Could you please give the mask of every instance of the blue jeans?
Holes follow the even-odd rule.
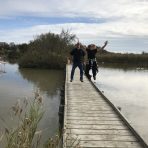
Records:
[[[74,74],[76,68],[77,66],[80,70],[80,80],[83,80],[83,63],[73,63],[71,73],[71,80],[73,80]]]

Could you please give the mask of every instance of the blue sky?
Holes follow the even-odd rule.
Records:
[[[28,42],[34,39],[35,36],[44,33],[51,32],[56,33],[60,33],[62,29],[70,29],[72,33],[76,34],[80,41],[84,44],[94,43],[99,46],[103,45],[104,41],[106,40],[110,41],[107,47],[107,50],[119,52],[136,52],[140,53],[143,51],[148,52],[148,0],[83,0],[24,0],[26,1],[20,0],[0,0],[0,42],[10,42],[21,43]]]

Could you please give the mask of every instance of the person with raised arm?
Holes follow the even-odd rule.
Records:
[[[92,69],[93,79],[96,80],[96,75],[98,71],[98,67],[96,59],[96,55],[99,50],[103,50],[106,46],[108,43],[108,41],[105,41],[104,45],[102,47],[98,47],[94,44],[87,45],[89,46],[86,48],[87,56],[87,60],[85,69],[85,73],[89,80],[91,80],[91,75],[89,73],[90,69]]]

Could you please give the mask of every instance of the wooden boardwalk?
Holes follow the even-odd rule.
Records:
[[[120,114],[118,110],[113,107],[97,90],[88,79],[84,75],[84,82],[80,82],[79,77],[79,69],[77,68],[75,72],[74,81],[70,83],[70,77],[71,65],[68,65],[66,68],[65,94],[65,98],[64,121],[64,129],[63,146],[68,148],[69,147],[76,147],[77,144],[79,148],[80,147],[87,147],[91,148],[95,147],[100,148],[147,148],[147,146],[137,133],[133,130],[131,126],[126,123],[126,120],[122,118],[119,114]]]

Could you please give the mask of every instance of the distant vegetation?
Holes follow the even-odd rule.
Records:
[[[9,61],[15,61],[19,64],[20,68],[46,68],[59,69],[63,68],[66,62],[68,54],[69,54],[71,48],[73,48],[73,44],[72,43],[75,39],[75,35],[69,33],[69,31],[66,31],[62,30],[61,34],[56,34],[50,33],[50,32],[46,34],[42,34],[38,36],[32,41],[31,40],[29,44],[24,44],[16,45],[13,43],[9,44],[5,43],[1,43],[0,48],[0,56]]]
[[[13,60],[11,59],[15,60],[13,59],[19,59],[17,58],[21,55],[19,55],[21,51],[19,51],[19,45],[15,45],[13,42],[9,44],[4,42],[0,42],[0,57],[1,57],[5,60],[9,60],[7,59]]]
[[[103,63],[104,65],[107,64],[105,65],[109,64],[111,65],[126,66],[126,65],[129,66],[145,67],[148,67],[148,53],[144,53],[144,52],[141,54],[126,53],[124,54],[118,53],[114,53],[104,52],[106,53],[101,53],[97,55],[97,60],[99,63]]]
[[[60,35],[51,33],[44,34],[37,36],[35,40],[29,43],[27,52],[20,58],[19,63],[20,67],[29,67],[34,68],[38,67],[43,68],[63,68],[66,62],[66,57],[67,57],[69,52],[73,45],[72,46],[72,42],[75,38],[75,35],[73,35],[68,32],[62,31]]]
[[[74,47],[73,41],[76,39],[76,36],[67,31],[62,30],[60,34],[48,33],[39,35],[32,41],[31,41],[27,44],[25,43],[16,45],[13,43],[8,44],[3,42],[0,42],[0,57],[11,62],[16,62],[19,64],[20,68],[44,68],[59,69],[63,68],[69,55],[69,53],[70,49]],[[141,54],[125,53],[124,54],[118,53],[109,52],[105,50],[97,54],[97,59],[99,63],[103,63],[113,65],[113,64],[117,64],[121,66],[124,65],[132,65],[140,67],[148,67],[148,53],[142,52]]]

